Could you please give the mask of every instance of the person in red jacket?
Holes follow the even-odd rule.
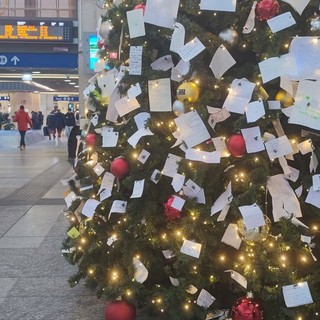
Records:
[[[24,111],[24,107],[25,106],[21,105],[19,110],[16,114],[13,121],[18,123],[18,131],[19,129],[21,139],[20,140],[20,150],[26,149],[25,148],[25,136],[26,132],[28,129],[28,123],[32,129],[32,122],[27,112]]]

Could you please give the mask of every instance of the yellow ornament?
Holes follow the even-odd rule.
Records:
[[[250,230],[246,228],[245,224],[243,219],[240,219],[237,223],[238,232],[241,239],[245,241],[247,243],[246,244],[254,246],[255,244],[260,243],[266,241],[269,235],[271,223],[270,219],[266,216],[264,214],[265,225],[260,227],[255,228]]]
[[[180,102],[185,102],[183,101],[187,100],[190,102],[194,102],[198,100],[200,94],[200,90],[198,86],[195,83],[191,82],[185,82],[178,87],[177,92],[177,97]]]
[[[289,93],[284,90],[279,90],[276,95],[275,98],[276,100],[280,101],[284,108],[285,107],[289,107],[293,105],[294,103],[294,99]]]

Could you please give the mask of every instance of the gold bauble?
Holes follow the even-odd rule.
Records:
[[[270,219],[265,215],[264,214],[265,225],[260,227],[255,228],[250,230],[246,228],[245,224],[243,219],[240,219],[237,223],[238,232],[241,239],[245,241],[248,245],[252,245],[252,246],[258,243],[261,243],[267,240],[270,231],[271,223]]]
[[[190,102],[194,102],[198,100],[200,93],[200,89],[195,83],[191,82],[185,82],[178,87],[177,92],[177,99],[181,102],[185,102],[183,101],[188,100]]]
[[[280,101],[284,108],[285,107],[289,107],[293,105],[294,103],[294,99],[289,93],[284,90],[279,90],[276,95],[275,98],[276,100]]]

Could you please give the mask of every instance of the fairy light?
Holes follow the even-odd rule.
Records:
[[[219,259],[221,262],[225,262],[226,258],[224,255],[221,255],[219,258]]]
[[[132,294],[133,293],[129,290],[127,290],[126,293],[127,296],[131,296]]]
[[[81,241],[81,243],[85,244],[86,243],[86,239],[84,238],[82,238]]]
[[[94,269],[88,269],[88,273],[91,275],[95,274],[94,273]]]
[[[306,257],[307,256],[302,256],[301,259],[302,262],[305,263],[308,261]]]

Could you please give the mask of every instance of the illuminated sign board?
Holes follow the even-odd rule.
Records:
[[[22,21],[4,20],[0,20],[0,42],[68,42],[73,42],[73,21],[32,21],[28,20]]]
[[[10,101],[10,96],[0,96],[0,101]]]
[[[89,40],[88,38],[89,44],[89,68],[92,72],[94,69],[95,64],[99,59],[97,56],[97,52],[99,51],[98,44],[98,36],[96,35],[89,35]]]

